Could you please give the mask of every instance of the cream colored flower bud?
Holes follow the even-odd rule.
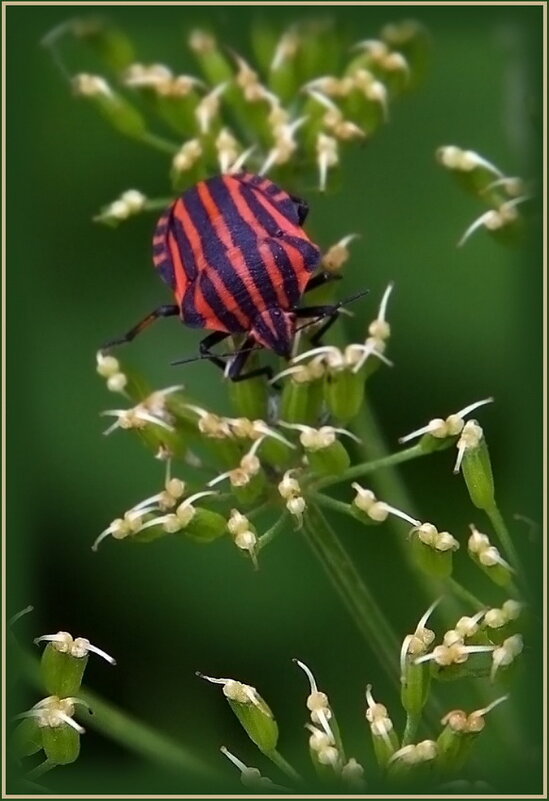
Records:
[[[106,355],[99,351],[96,355],[96,359],[97,365],[96,369],[98,374],[104,378],[108,378],[120,372],[120,365],[118,359],[110,355]]]
[[[248,530],[239,533],[234,537],[234,541],[237,547],[242,550],[253,551],[257,544],[257,538],[254,532]]]
[[[502,610],[509,621],[515,620],[519,617],[521,613],[523,608],[523,604],[513,599],[509,599],[502,604]]]
[[[229,532],[234,536],[249,530],[249,519],[236,509],[232,509],[230,515],[227,525]]]
[[[108,96],[112,95],[112,91],[106,80],[99,76],[81,73],[75,76],[72,80],[72,86],[75,94],[90,97],[101,95]]]
[[[110,391],[115,392],[123,392],[128,382],[127,376],[123,373],[119,372],[112,375],[107,378],[107,387]]]
[[[424,544],[429,546],[434,547],[436,543],[438,535],[438,530],[433,524],[429,523],[422,523],[417,530],[418,537]]]
[[[486,611],[484,617],[484,621],[485,625],[489,628],[495,629],[500,628],[505,625],[508,621],[507,617],[505,613],[502,609],[494,608]]]
[[[325,708],[329,706],[328,701],[327,695],[325,693],[318,691],[313,691],[308,697],[306,703],[308,709],[312,711]]]
[[[142,210],[147,199],[145,195],[139,191],[134,189],[129,189],[122,193],[120,200],[126,204],[129,208],[131,213],[136,213]]]
[[[382,522],[386,520],[389,514],[389,509],[386,504],[380,501],[375,501],[369,508],[367,513],[370,518],[376,522]]]
[[[338,764],[340,758],[339,751],[333,746],[328,746],[323,749],[317,753],[317,758],[320,763],[324,765],[328,765],[335,766]]]
[[[353,501],[354,505],[359,509],[367,513],[372,506],[376,501],[376,496],[372,491],[364,488],[358,483],[354,482],[351,486],[357,493]]]

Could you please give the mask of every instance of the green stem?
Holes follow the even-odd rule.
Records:
[[[139,139],[142,143],[150,146],[162,152],[174,155],[178,152],[179,148],[176,144],[162,138],[148,131],[146,131],[140,135]]]
[[[284,527],[288,520],[288,514],[286,511],[275,523],[275,524],[264,533],[258,540],[255,552],[258,553],[276,537]]]
[[[493,506],[486,509],[486,513],[498,537],[504,551],[511,565],[516,571],[523,584],[524,584],[524,578],[522,571],[519,557],[506,524],[500,511],[495,502]]]
[[[302,780],[300,776],[297,772],[282,756],[276,749],[269,752],[264,752],[267,757],[287,776],[293,781],[300,784]]]
[[[401,748],[414,742],[421,719],[420,714],[408,712],[404,732],[402,737]]]
[[[86,727],[93,728],[126,748],[151,761],[163,766],[167,769],[188,775],[192,774],[204,778],[213,776],[212,768],[190,752],[182,745],[137,719],[88,690],[81,688],[79,695],[90,707],[93,714],[86,717]],[[22,669],[31,683],[39,689],[43,689],[38,661],[18,646],[13,646],[18,648],[18,658],[20,657]]]
[[[315,502],[319,505],[336,512],[353,517],[356,521],[356,518],[352,511],[351,505],[340,501],[329,496],[314,492],[309,493],[309,497],[314,499]]]
[[[383,468],[393,467],[397,465],[425,455],[426,453],[419,444],[407,449],[350,467],[339,475],[318,481],[315,485],[315,489],[325,488],[346,481],[358,478]]]
[[[358,628],[377,653],[381,662],[397,686],[399,686],[399,668],[398,663],[399,641],[372,594],[361,578],[349,556],[320,510],[314,503],[310,502],[305,516],[304,531],[309,544],[327,573]]]
[[[444,585],[449,586],[457,597],[459,597],[468,604],[474,607],[478,611],[486,608],[486,604],[481,601],[472,593],[452,577],[448,577],[444,582],[442,586],[442,592],[444,592]]]
[[[30,781],[36,780],[42,776],[49,771],[56,767],[56,763],[53,762],[48,759],[46,759],[38,765],[27,774],[26,778]]]
[[[146,200],[143,207],[143,211],[153,211],[162,210],[166,208],[175,201],[173,197],[168,197],[166,198],[154,198]]]

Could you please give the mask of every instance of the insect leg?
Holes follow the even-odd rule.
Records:
[[[230,335],[225,332],[221,332],[217,331],[210,334],[201,341],[199,345],[199,351],[202,358],[207,358],[224,372],[226,365],[225,361],[211,352],[211,348],[228,337]]]
[[[228,376],[232,381],[237,382],[264,375],[269,379],[272,378],[273,372],[271,367],[267,366],[261,367],[242,373],[242,370],[252,350],[256,350],[253,347],[255,340],[252,338],[247,338],[235,355],[228,372]]]
[[[322,272],[310,278],[304,290],[304,293],[315,289],[329,282],[337,280],[341,280],[342,276],[338,274]]]
[[[124,335],[118,338],[112,340],[103,345],[102,350],[107,350],[111,348],[131,341],[142,331],[160,317],[167,317],[179,315],[180,309],[178,305],[163,305],[154,310]]]
[[[323,324],[309,339],[314,346],[319,345],[322,337],[335,322],[338,319],[340,306],[344,305],[340,302],[335,304],[304,307],[294,311],[295,317],[327,318]]]

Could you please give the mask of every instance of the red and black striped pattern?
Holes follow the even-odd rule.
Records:
[[[312,272],[320,261],[320,252],[300,227],[300,203],[267,179],[251,174],[217,176],[195,185],[174,202],[158,221],[153,240],[153,260],[162,278],[174,292],[182,321],[189,326],[230,333],[249,332],[261,343],[279,352],[273,341],[291,337],[291,310],[297,306]]]

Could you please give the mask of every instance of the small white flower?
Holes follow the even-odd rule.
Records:
[[[85,732],[84,728],[77,723],[73,718],[76,704],[88,707],[87,703],[80,699],[75,697],[69,697],[61,699],[57,696],[49,696],[36,704],[29,710],[16,716],[16,719],[32,718],[36,720],[37,725],[41,728],[58,728],[63,725],[68,725],[80,734]]]
[[[114,424],[104,431],[104,435],[108,435],[118,428],[126,429],[137,428],[143,428],[148,424],[157,425],[171,432],[175,430],[172,424],[173,420],[166,407],[166,397],[184,388],[180,385],[176,385],[152,393],[143,401],[130,409],[115,409],[102,412],[102,416],[112,416],[117,418]]]
[[[311,451],[316,451],[324,449],[333,444],[336,440],[336,434],[341,434],[349,437],[360,444],[360,439],[347,430],[342,428],[337,428],[330,426],[323,426],[317,429],[303,424],[291,424],[280,420],[278,424],[286,428],[300,431],[300,442],[305,449]]]
[[[308,117],[302,117],[290,122],[284,123],[276,127],[274,134],[274,143],[258,173],[260,175],[264,175],[274,165],[286,164],[297,149],[297,142],[295,138],[296,131],[307,121]]]
[[[405,635],[402,645],[400,655],[400,664],[401,682],[405,683],[405,673],[407,657],[411,656],[416,657],[425,653],[435,639],[435,635],[432,630],[426,628],[426,624],[430,616],[441,600],[440,598],[435,600],[420,619],[413,634]]]
[[[223,745],[220,750],[237,768],[240,771],[242,784],[253,789],[259,789],[264,790],[266,789],[282,791],[289,791],[286,787],[273,783],[269,778],[262,776],[259,770],[253,767],[249,767],[233,754]]]
[[[267,716],[272,718],[272,714],[264,702],[259,695],[255,687],[251,686],[230,678],[220,678],[208,676],[197,671],[195,675],[211,683],[221,685],[224,696],[230,700],[243,704],[250,704],[256,707]]]
[[[467,229],[461,238],[458,243],[458,247],[463,246],[475,231],[484,226],[487,230],[494,231],[499,229],[517,220],[519,216],[516,206],[529,200],[531,196],[522,196],[505,202],[497,209],[491,209],[478,217]]]
[[[211,123],[218,114],[220,102],[220,98],[227,88],[228,83],[224,83],[219,85],[202,98],[195,110],[195,114],[202,134],[206,134],[209,132]]]
[[[387,708],[382,704],[375,701],[372,694],[372,686],[367,684],[366,693],[366,699],[367,703],[366,718],[370,726],[371,732],[374,737],[381,737],[390,751],[393,752],[394,748],[389,735],[393,728],[393,724],[388,714]]]
[[[75,94],[82,96],[91,97],[102,95],[105,97],[111,97],[113,93],[111,88],[105,79],[99,76],[81,73],[75,76],[72,80],[72,86]]]
[[[490,397],[468,405],[457,412],[450,415],[445,419],[439,418],[434,418],[426,425],[400,438],[398,442],[402,444],[412,439],[428,434],[436,438],[443,438],[457,436],[462,432],[465,425],[464,419],[466,415],[480,407],[494,401],[494,398]]]
[[[177,172],[184,172],[192,168],[201,157],[202,155],[202,145],[198,139],[193,139],[186,142],[175,155],[172,162],[173,169]]]
[[[462,461],[466,451],[476,450],[479,447],[484,435],[482,427],[474,420],[468,420],[464,426],[457,444],[458,453],[453,472],[457,474],[461,467]]]
[[[346,236],[330,247],[322,257],[322,267],[329,272],[336,272],[340,270],[343,265],[349,258],[349,244],[356,239],[360,237],[360,234],[353,233]]]
[[[335,138],[319,133],[317,136],[316,148],[317,154],[317,161],[319,172],[319,187],[320,191],[324,191],[326,187],[328,169],[337,165],[339,161],[338,143]]]
[[[300,38],[296,32],[290,29],[282,34],[278,42],[271,62],[270,69],[272,71],[278,70],[284,62],[291,60],[296,54],[299,48],[301,42]]]
[[[382,501],[379,501],[371,490],[366,489],[356,482],[352,482],[352,487],[356,493],[353,503],[358,509],[366,513],[370,518],[376,522],[383,522],[390,514],[399,518],[411,524],[412,526],[417,527],[421,525],[420,521],[413,518],[406,513]]]
[[[319,724],[331,744],[335,743],[334,733],[329,723],[332,714],[327,695],[319,691],[317,683],[311,670],[304,663],[297,659],[292,660],[304,671],[308,679],[310,687],[310,692],[306,702],[307,707],[311,714],[311,719],[313,723]]]
[[[106,652],[90,643],[88,639],[81,637],[73,638],[69,632],[60,631],[55,634],[40,636],[34,639],[34,643],[46,642],[51,643],[53,647],[61,653],[66,653],[71,656],[77,658],[83,658],[90,652],[94,653],[99,656],[112,665],[116,665],[116,660]]]
[[[523,651],[523,640],[521,634],[516,634],[504,640],[501,646],[494,648],[492,656],[492,666],[490,678],[493,681],[498,670],[502,667],[510,665],[514,660]]]

